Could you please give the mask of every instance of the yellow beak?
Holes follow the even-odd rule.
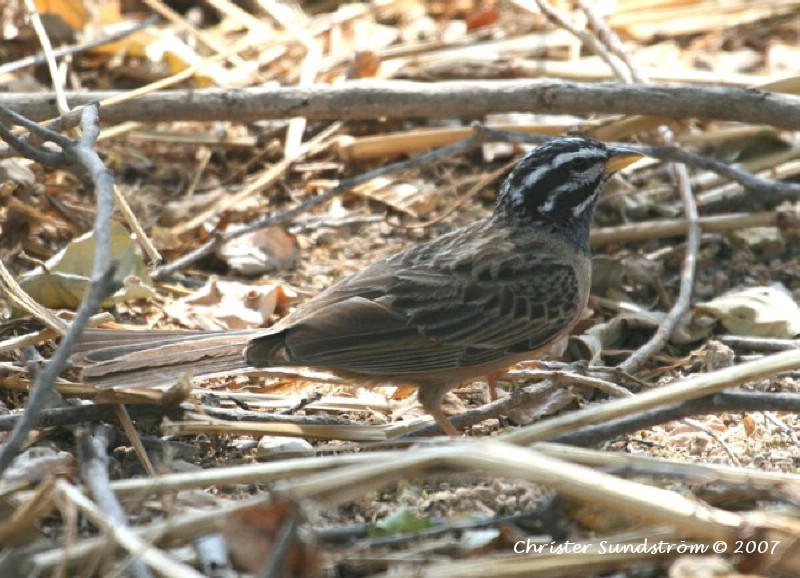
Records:
[[[606,161],[604,171],[609,174],[612,174],[626,167],[644,157],[644,154],[628,149],[616,147],[610,149],[611,157]]]

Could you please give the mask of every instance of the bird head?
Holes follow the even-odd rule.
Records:
[[[510,173],[501,188],[498,199],[497,212],[501,214],[513,214],[537,221],[568,225],[573,222],[585,223],[587,229],[597,202],[605,184],[613,174],[644,156],[636,151],[607,145],[591,138],[580,136],[568,136],[549,140],[527,154]]]

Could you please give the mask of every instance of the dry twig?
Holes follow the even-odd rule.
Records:
[[[101,91],[67,92],[66,96],[74,106],[100,100],[109,106],[103,109],[104,120],[113,124],[130,120],[156,122],[227,120],[234,123],[303,116],[310,120],[397,118],[476,118],[500,112],[529,112],[543,114],[589,115],[594,114],[643,114],[672,119],[693,118],[768,125],[793,130],[800,128],[800,96],[758,90],[709,86],[623,85],[616,83],[577,83],[549,80],[465,81],[433,83],[397,81],[354,81],[336,86],[318,85],[303,87],[179,90],[140,94],[188,77],[215,59],[211,59],[140,91]],[[37,121],[58,115],[49,93],[0,93],[0,103]]]
[[[94,188],[97,204],[94,228],[95,251],[90,285],[67,332],[64,336],[59,347],[36,378],[23,419],[15,427],[7,443],[0,451],[0,473],[6,470],[16,456],[28,434],[38,423],[40,413],[53,390],[55,380],[64,368],[68,358],[82,331],[101,302],[110,292],[114,269],[110,261],[110,221],[113,208],[113,177],[92,147],[99,135],[97,106],[90,106],[83,109],[81,128],[84,133],[80,141],[74,141],[37,125],[9,111],[0,109],[0,117],[25,127],[62,147],[61,153],[46,153],[34,149],[13,136],[5,126],[0,123],[0,135],[14,148],[24,154],[30,152],[48,164],[70,168],[89,181]]]
[[[551,439],[557,435],[585,426],[595,424],[627,415],[681,401],[690,400],[709,395],[746,382],[800,368],[800,350],[791,350],[749,362],[708,373],[695,375],[661,387],[626,398],[618,399],[602,404],[593,405],[572,413],[501,435],[500,439],[515,443],[524,444]]]

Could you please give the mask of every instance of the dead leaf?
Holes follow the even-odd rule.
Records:
[[[62,37],[61,33],[55,32],[55,28],[60,30],[63,27],[69,30],[73,33],[82,29],[89,21],[91,14],[82,1],[78,0],[34,0],[34,4],[38,13],[42,19],[51,42],[58,44],[57,39]]]
[[[198,329],[215,330],[231,330],[255,328],[265,326],[273,314],[285,308],[296,297],[295,293],[282,285],[277,283],[247,284],[220,280],[213,275],[202,288],[188,296],[165,306],[165,312],[185,326]]]
[[[708,302],[696,305],[696,312],[709,315],[719,320],[728,332],[733,334],[759,337],[792,338],[800,334],[800,309],[786,288],[779,284],[775,285],[734,290]]]
[[[777,227],[747,227],[731,231],[728,236],[733,244],[738,247],[745,247],[754,252],[758,253],[773,254],[783,250],[785,242],[780,229]]]
[[[12,158],[0,160],[0,198],[9,196],[14,192],[20,189],[25,192],[31,192],[36,182],[36,177],[32,170],[22,160]]]
[[[415,218],[423,218],[435,209],[436,189],[433,184],[420,179],[400,181],[386,177],[378,177],[354,189],[353,193],[362,197],[378,201],[397,211]]]
[[[355,52],[353,59],[347,69],[346,76],[348,79],[363,78],[371,78],[377,76],[381,63],[381,57],[379,53],[369,50]]]
[[[536,404],[532,406],[516,408],[507,411],[507,415],[511,423],[517,425],[528,425],[540,420],[544,416],[552,415],[575,402],[576,396],[571,388],[559,388],[554,390],[550,390],[538,397]]]
[[[269,502],[231,513],[226,517],[223,529],[223,535],[235,561],[251,572],[259,575],[267,563],[274,562],[281,556],[283,563],[278,567],[279,572],[270,575],[299,577],[311,575],[317,564],[317,555],[316,546],[310,536],[301,535],[296,529],[300,515],[295,506],[289,502],[273,500]]]
[[[45,263],[46,268],[38,267],[20,277],[19,284],[37,302],[49,308],[77,308],[91,280],[95,244],[92,231],[75,239]],[[102,307],[108,307],[116,303],[151,298],[156,295],[148,271],[137,243],[121,224],[114,222],[111,227],[110,256],[118,264],[114,279],[122,288],[102,302]]]
[[[752,436],[755,431],[756,427],[756,423],[753,417],[749,415],[744,415],[742,422],[745,432],[748,437],[752,437]]]
[[[492,25],[499,19],[501,14],[499,10],[495,8],[491,8],[482,10],[471,15],[466,20],[467,31],[472,31]]]
[[[301,254],[296,237],[279,226],[272,226],[239,236],[224,243],[217,251],[217,255],[227,263],[230,268],[240,274],[252,276],[275,271],[282,271],[292,269],[296,266]]]
[[[656,329],[664,313],[641,310],[637,312],[628,312],[620,315],[606,322],[595,325],[582,334],[569,337],[568,351],[573,359],[587,360],[590,364],[599,363],[603,350],[619,348],[634,330],[644,330],[649,332]]]
[[[316,455],[316,452],[311,444],[305,439],[281,436],[264,436],[257,442],[257,458],[267,460],[275,460],[304,457],[312,457]]]

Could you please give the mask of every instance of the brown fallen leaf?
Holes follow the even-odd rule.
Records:
[[[165,306],[164,311],[183,325],[194,329],[217,330],[232,330],[256,328],[266,326],[271,316],[287,307],[296,296],[293,291],[278,283],[256,283],[250,284],[220,280],[213,275],[205,285],[194,293]]]
[[[233,271],[246,275],[259,275],[269,272],[293,269],[296,265],[300,257],[299,245],[295,237],[278,225],[257,230],[251,233],[239,236],[226,242],[217,250],[217,254]]]
[[[223,528],[223,535],[236,563],[257,575],[304,577],[311,575],[317,565],[317,556],[316,545],[311,537],[302,535],[298,528],[301,517],[295,505],[289,502],[276,500],[232,513],[226,517]],[[267,563],[271,565],[272,573],[265,572]]]

